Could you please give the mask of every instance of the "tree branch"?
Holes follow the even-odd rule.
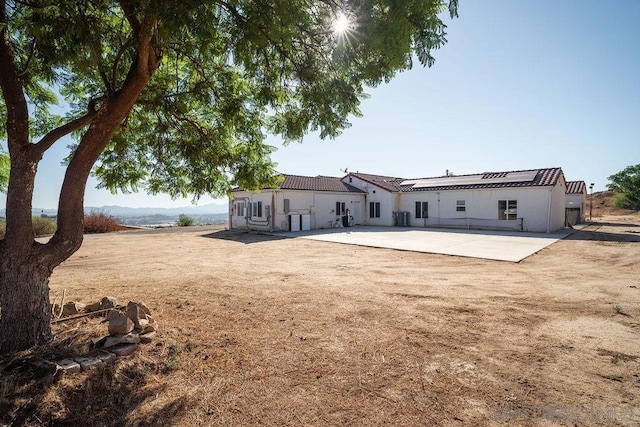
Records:
[[[0,4],[0,87],[2,91],[2,95],[7,108],[7,127],[9,151],[16,150],[18,146],[27,146],[29,142],[28,111],[27,104],[15,59],[12,52],[8,26],[8,18],[6,10],[6,4],[3,0]]]
[[[140,33],[141,29],[141,24],[137,18],[134,9],[128,0],[119,0],[119,4],[121,8],[124,12],[125,16],[129,23],[133,31],[136,36]]]
[[[56,141],[65,136],[90,124],[91,120],[98,114],[94,111],[84,116],[71,121],[47,133],[39,142],[35,144],[35,149],[42,154],[50,148]]]
[[[124,43],[123,43],[118,52],[115,58],[113,63],[111,80],[113,83],[113,85],[117,87],[118,67],[119,67],[122,56],[124,54],[129,43],[129,41],[128,41]]]
[[[109,96],[95,113],[87,115],[90,125],[80,141],[68,165],[60,194],[58,208],[58,227],[56,233],[42,249],[44,256],[51,265],[56,265],[63,261],[80,247],[83,239],[84,195],[87,180],[93,166],[102,153],[114,134],[121,126],[160,63],[160,59],[157,54],[157,47],[153,45],[153,34],[157,20],[155,16],[145,17],[144,24],[141,28],[138,21],[132,14],[129,4],[124,0],[120,2],[132,26],[133,32],[138,26],[138,32],[135,38],[137,54],[134,58],[122,87]],[[80,126],[83,119],[78,119],[74,126]]]
[[[36,43],[35,37],[30,44],[30,48],[29,55],[27,59],[25,66],[24,64],[24,68],[18,75],[18,77],[23,77],[27,72],[29,68],[31,62],[34,56]]]

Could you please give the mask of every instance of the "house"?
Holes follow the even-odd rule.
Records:
[[[271,231],[293,231],[328,228],[344,225],[342,219],[348,213],[355,218],[360,218],[360,212],[363,208],[366,194],[364,190],[359,189],[339,178],[322,176],[309,177],[309,176],[283,175],[283,180],[277,189],[266,188],[257,193],[237,189],[233,190],[233,199],[229,202],[230,211],[229,215],[231,228]],[[362,224],[361,220],[352,225]]]
[[[584,181],[568,181],[565,200],[566,218],[566,223],[569,227],[585,221],[585,210],[587,199],[587,188]]]
[[[264,189],[258,194],[235,188],[230,205],[230,227],[275,231],[292,231],[354,225],[430,227],[448,227],[474,229],[505,229],[536,232],[553,232],[565,227],[565,209],[567,186],[561,167],[527,170],[409,179],[361,173],[350,173],[341,178],[320,176],[314,177],[284,175],[279,189]]]

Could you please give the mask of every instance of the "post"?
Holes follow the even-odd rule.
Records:
[[[590,223],[592,221],[592,217],[593,199],[593,191],[594,183],[591,183],[589,187],[590,191],[590,203],[589,218]]]

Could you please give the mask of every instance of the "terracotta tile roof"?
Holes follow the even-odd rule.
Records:
[[[569,181],[568,183],[567,181],[567,186],[566,193],[569,194],[586,194],[586,183],[583,181]]]
[[[544,169],[539,169],[503,172],[489,172],[481,174],[448,176],[433,178],[416,179],[404,181],[400,187],[401,192],[458,190],[492,188],[525,187],[551,186],[556,185],[558,181],[563,175],[561,168],[546,168]],[[429,185],[431,180],[434,185]],[[515,177],[510,180],[510,176]],[[448,180],[451,184],[446,184]],[[417,184],[418,180],[422,182]]]
[[[350,176],[355,177],[384,189],[391,192],[395,192],[400,191],[400,183],[404,181],[404,178],[384,176],[380,175],[368,174],[356,172],[348,174],[344,179]]]
[[[361,173],[350,173],[343,178],[320,176],[314,177],[282,174],[283,180],[279,188],[285,190],[297,190],[360,193],[365,192],[346,182],[349,176],[355,177],[391,192],[407,192],[457,190],[492,188],[504,188],[554,186],[563,175],[562,168],[545,168],[505,172],[489,172],[478,174],[460,175],[422,178],[407,180],[403,178]],[[571,193],[572,187],[568,184],[585,185],[583,181],[568,182],[567,193]],[[232,191],[242,191],[242,188],[236,188]]]
[[[311,177],[307,176],[289,175],[283,174],[284,180],[280,185],[280,189],[297,190],[325,191],[332,192],[349,192],[364,193],[364,191],[342,181],[341,178],[334,177],[320,176]]]
[[[286,190],[300,190],[315,191],[338,192],[360,193],[364,193],[364,191],[357,188],[342,181],[341,178],[322,176],[314,176],[316,177],[282,174],[283,180],[279,185],[279,189]],[[236,187],[231,191],[243,191],[241,187]],[[263,190],[269,189],[267,186]]]

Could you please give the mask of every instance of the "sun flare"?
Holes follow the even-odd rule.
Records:
[[[333,23],[333,30],[335,34],[342,35],[349,31],[350,21],[348,16],[341,12],[336,16],[336,17]]]

